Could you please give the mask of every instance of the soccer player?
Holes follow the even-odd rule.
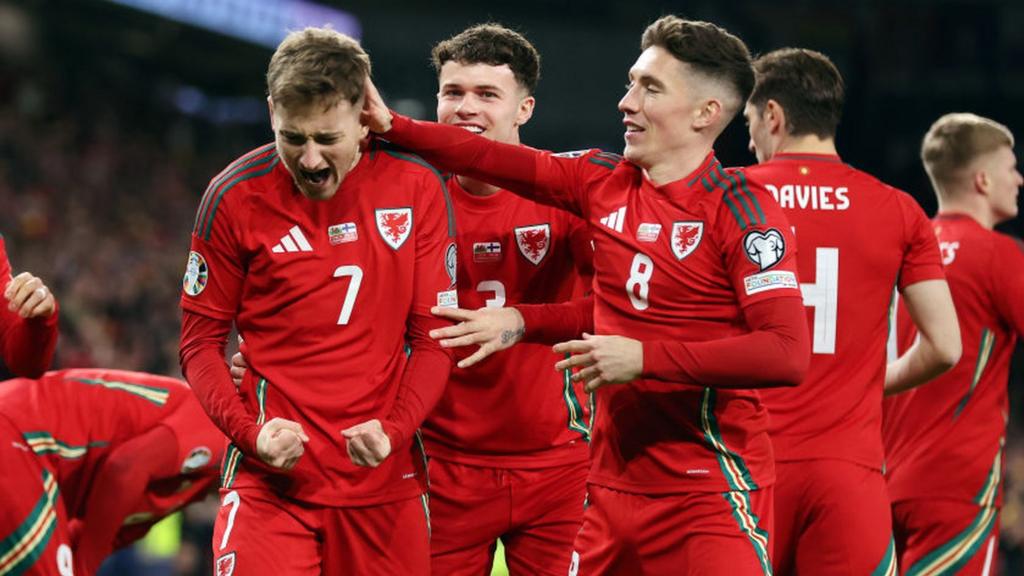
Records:
[[[795,268],[795,250],[789,224],[767,191],[749,182],[742,170],[724,170],[711,152],[715,139],[741,108],[754,83],[749,50],[739,39],[713,24],[665,16],[648,27],[643,36],[642,53],[629,72],[629,86],[619,105],[626,129],[624,161],[595,150],[561,156],[488,140],[453,127],[416,122],[388,111],[369,81],[366,113],[370,128],[418,151],[441,167],[577,213],[587,221],[595,238],[594,321],[597,335],[557,345],[555,350],[575,355],[555,366],[582,368],[575,377],[597,392],[587,510],[569,569],[572,574],[651,573],[770,574],[768,545],[774,472],[765,411],[755,387],[799,384],[807,367],[808,336]]]
[[[1018,190],[1024,182],[1016,164],[1013,135],[1005,125],[973,114],[959,113],[944,115],[933,124],[923,139],[921,157],[937,196],[939,211],[931,223],[938,239],[964,343],[964,355],[954,369],[919,389],[887,398],[884,424],[888,489],[891,498],[896,542],[902,574],[995,574],[999,512],[1002,502],[1002,471],[1007,418],[1009,414],[1007,383],[1010,361],[1018,336],[1024,332],[1024,247],[1020,240],[994,231],[993,227],[1018,215]],[[912,342],[915,333],[900,321],[900,340],[905,344]]]
[[[451,368],[451,355],[428,337],[428,330],[451,324],[430,314],[432,305],[455,305],[456,254],[454,222],[440,174],[420,160],[368,136],[360,121],[365,77],[371,72],[369,58],[355,41],[333,30],[312,28],[290,34],[272,56],[268,72],[269,105],[275,141],[240,158],[212,181],[198,209],[184,284],[181,358],[184,371],[208,414],[230,439],[213,544],[217,566],[247,574],[419,574],[429,569],[425,463],[414,433],[441,394]],[[232,322],[245,338],[252,370],[237,391],[222,356]]]
[[[4,238],[0,234],[0,281],[4,287],[3,295],[6,302],[0,305],[0,360],[12,376],[38,378],[51,364],[57,341],[57,301],[42,280],[27,271],[12,277],[12,269],[6,253]]]
[[[155,522],[191,502],[202,499],[214,485],[218,474],[217,460],[223,452],[224,440],[185,383],[171,378],[136,372],[95,369],[78,369],[45,373],[39,380],[15,379],[0,383],[0,447],[3,451],[4,473],[0,475],[0,574],[90,575],[111,551],[142,537]]]
[[[582,520],[589,449],[586,413],[575,386],[563,375],[548,369],[560,358],[543,344],[524,344],[510,352],[465,369],[454,368],[444,393],[423,425],[423,439],[430,458],[431,572],[448,575],[486,573],[493,562],[496,539],[501,538],[511,574],[563,574]],[[448,181],[458,227],[458,295],[461,306],[495,310],[520,304],[564,301],[590,283],[593,251],[585,222],[567,212],[532,202],[482,182],[457,175]],[[504,143],[520,144],[519,128],[529,120],[535,103],[533,92],[539,79],[540,57],[530,42],[517,32],[496,24],[476,25],[435,45],[431,58],[439,76],[437,119]],[[440,308],[438,314],[458,320],[477,313],[469,310]]]
[[[788,48],[771,52],[755,59],[756,84],[743,112],[749,125],[750,145],[760,164],[744,171],[750,182],[766,188],[775,196],[794,230],[800,249],[797,260],[813,343],[809,374],[798,389],[766,389],[761,393],[770,415],[770,432],[776,461],[774,557],[775,574],[851,575],[896,574],[888,500],[882,470],[881,412],[884,385],[907,387],[924,381],[953,366],[960,350],[956,316],[940,263],[938,247],[925,215],[913,198],[842,162],[834,145],[845,89],[840,73],[826,55],[810,50]],[[887,370],[885,355],[889,307],[896,286],[922,333],[919,344]]]
[[[454,368],[444,394],[423,425],[423,437],[430,458],[431,572],[448,575],[487,573],[493,560],[496,538],[502,538],[510,574],[564,574],[582,518],[589,450],[586,414],[571,380],[549,368],[559,359],[547,345],[525,344],[467,369]],[[593,252],[585,222],[567,212],[532,202],[478,180],[457,176],[448,181],[458,225],[459,303],[466,308],[497,308],[523,303],[559,302],[571,298],[581,282],[589,288]],[[533,46],[520,34],[498,25],[479,25],[437,44],[431,56],[439,78],[437,120],[512,145],[520,144],[519,128],[529,120],[535,103],[533,93],[539,77],[540,58]]]

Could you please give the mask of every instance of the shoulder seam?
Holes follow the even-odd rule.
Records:
[[[197,233],[207,221],[207,212],[213,199],[217,194],[217,190],[227,181],[236,175],[252,168],[256,165],[266,161],[266,158],[260,158],[265,154],[274,149],[274,144],[270,143],[243,156],[231,164],[212,179],[203,195],[194,221],[193,232]]]
[[[273,170],[281,159],[276,154],[271,158],[255,163],[251,166],[245,168],[246,172],[239,170],[239,175],[223,184],[215,194],[208,209],[208,214],[205,218],[205,222],[200,221],[194,233],[205,241],[209,241],[212,233],[213,224],[217,210],[226,193],[238,184],[247,180],[265,175]]]
[[[389,156],[415,164],[428,169],[438,180],[446,205],[448,232],[449,238],[454,238],[456,234],[456,223],[452,201],[443,175],[433,166],[415,154],[382,148],[382,151]]]

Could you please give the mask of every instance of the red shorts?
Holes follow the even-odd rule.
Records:
[[[575,542],[569,576],[682,574],[708,576],[771,575],[768,532],[771,528],[772,487],[750,492],[698,493],[652,496],[626,493],[590,484],[588,503],[581,530]]]
[[[983,507],[973,503],[951,500],[933,499],[899,501],[893,504],[893,528],[902,574],[992,576],[996,573],[999,532],[999,507]]]
[[[0,574],[20,574],[46,576],[71,576],[73,572],[73,559],[67,529],[67,518],[55,476],[26,444],[22,435],[6,418],[0,416],[0,458],[4,471],[0,475]]]
[[[505,547],[505,555],[510,574],[550,575],[565,576],[569,563],[574,539],[581,526],[589,463],[585,461],[566,466],[530,470],[494,468],[464,465],[434,458],[430,460],[430,507],[432,523],[431,550],[432,574],[448,576],[488,574],[493,560],[496,539],[500,537]]]
[[[775,530],[773,534],[773,561],[776,576],[796,574],[846,575],[896,575],[895,550],[892,537],[890,506],[885,481],[880,471],[847,461],[822,459],[776,462],[775,507]]]
[[[213,551],[216,576],[280,576],[329,574],[388,575],[400,574],[413,576],[429,574],[429,552],[428,519],[425,496],[379,505],[360,507],[331,507],[306,504],[282,498],[270,491],[258,488],[221,489],[220,493],[221,505],[214,528]]]

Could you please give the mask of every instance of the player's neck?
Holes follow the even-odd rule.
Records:
[[[659,187],[684,178],[690,175],[701,166],[712,151],[712,147],[710,143],[690,150],[675,152],[668,161],[656,163],[643,168],[644,174],[650,182]]]
[[[939,200],[938,215],[955,214],[967,216],[978,222],[978,224],[991,231],[999,222],[986,203],[982,202],[974,202],[967,200]]]
[[[501,188],[491,185],[481,181],[458,175],[457,179],[461,188],[471,195],[483,197],[491,196],[497,193]]]
[[[818,154],[837,155],[834,138],[828,138],[822,139],[815,135],[807,135],[803,136],[789,136],[781,142],[778,148],[776,149],[775,154]]]

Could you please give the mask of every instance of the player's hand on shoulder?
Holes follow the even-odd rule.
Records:
[[[445,348],[453,348],[474,345],[480,346],[473,354],[457,363],[459,368],[466,368],[478,363],[495,352],[509,348],[521,340],[525,332],[525,322],[520,312],[514,308],[482,308],[475,310],[469,310],[458,308],[434,307],[431,311],[434,315],[459,322],[455,325],[430,331],[430,337],[440,341],[440,345]]]
[[[638,340],[621,336],[597,336],[585,333],[582,340],[574,340],[557,344],[553,348],[554,352],[561,354],[570,353],[570,357],[555,364],[555,370],[580,369],[572,375],[572,381],[584,381],[586,392],[592,392],[604,385],[626,383],[639,378],[643,368],[643,344]]]
[[[46,285],[37,277],[28,272],[23,272],[12,278],[5,288],[4,296],[8,301],[8,309],[16,313],[23,318],[46,318],[51,316],[56,310],[55,298]]]
[[[301,425],[296,422],[281,418],[273,418],[262,426],[257,438],[257,450],[258,456],[262,461],[270,466],[287,471],[293,468],[304,453],[304,443],[310,441]]]
[[[371,132],[381,134],[389,131],[392,126],[392,115],[379,92],[368,75],[366,79],[364,105],[361,115],[361,119]]]
[[[377,419],[373,419],[341,431],[347,442],[347,452],[353,463],[359,466],[376,467],[390,455],[392,447],[390,439],[383,429],[381,422]]]

